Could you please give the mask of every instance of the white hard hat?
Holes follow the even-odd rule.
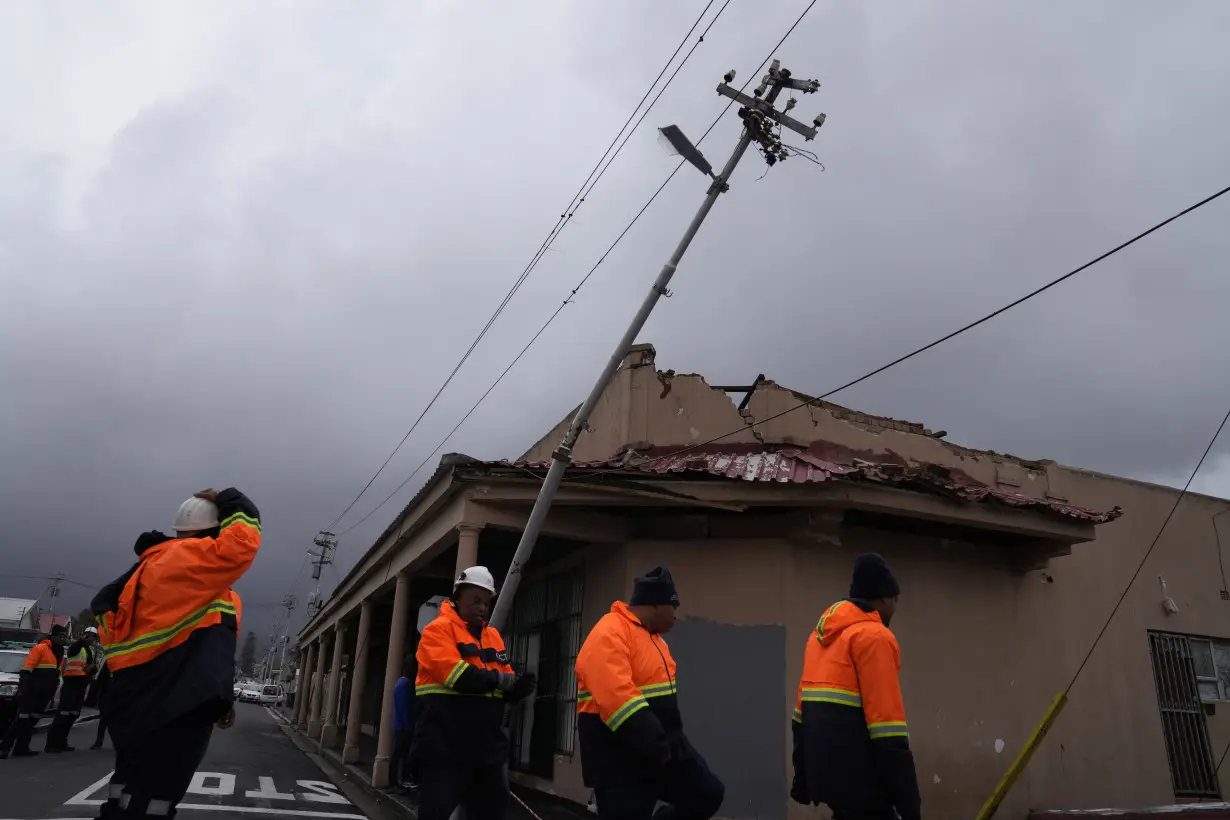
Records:
[[[484,589],[494,594],[496,592],[495,583],[492,573],[485,566],[476,566],[465,569],[458,577],[453,588],[454,594],[461,585],[470,585]]]
[[[216,527],[219,523],[217,506],[213,502],[193,496],[181,504],[175,518],[172,528],[177,532],[187,532],[205,530]]]
[[[97,634],[97,630],[96,628],[91,626],[92,627],[87,627],[84,631],[87,633]]]

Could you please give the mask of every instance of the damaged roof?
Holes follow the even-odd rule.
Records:
[[[617,472],[623,476],[651,476],[712,477],[753,482],[809,484],[830,481],[866,482],[944,496],[967,503],[990,503],[1099,524],[1115,520],[1123,513],[1119,506],[1105,512],[1068,504],[1052,499],[1036,498],[992,488],[940,465],[873,462],[856,459],[849,465],[826,460],[799,448],[784,447],[779,449],[731,448],[718,452],[678,452],[679,448],[656,448],[644,451],[629,450],[609,460],[574,463],[568,471],[574,474]],[[494,462],[522,470],[540,471],[550,467],[546,462]]]

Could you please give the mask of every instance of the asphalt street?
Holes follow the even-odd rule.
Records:
[[[344,792],[282,730],[269,710],[257,705],[237,704],[237,721],[229,731],[215,730],[205,759],[179,809],[182,817],[255,820],[276,817],[324,820],[364,820],[370,816],[351,800],[364,801],[351,785]],[[77,820],[94,817],[104,798],[115,758],[108,739],[105,750],[89,751],[97,730],[95,723],[86,723],[73,729],[70,742],[77,750],[66,754],[0,760],[0,820]],[[44,734],[35,735],[34,750],[42,749]]]

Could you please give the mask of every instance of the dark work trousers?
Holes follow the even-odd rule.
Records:
[[[107,727],[107,719],[105,709],[100,709],[100,713],[97,725],[97,733],[94,747],[102,747],[106,735]]]
[[[400,730],[395,733],[395,744],[390,760],[390,786],[397,787],[410,778],[408,755],[413,735],[413,730]]]
[[[501,820],[505,815],[510,797],[507,775],[503,764],[475,767],[448,767],[424,765],[420,771],[419,820],[447,820],[459,805],[464,807],[466,820]]]
[[[669,762],[663,766],[661,779],[655,782],[594,788],[599,820],[702,820],[708,820],[720,809],[725,793],[724,785],[709,769],[703,758],[694,753],[685,758]],[[659,800],[666,804],[654,811]]]
[[[84,703],[88,681],[87,676],[65,676],[60,690],[60,700],[54,719],[48,731],[46,746],[48,752],[61,751],[69,749],[67,744],[70,730],[79,716]]]
[[[19,702],[17,713],[0,742],[0,753],[6,756],[12,751],[20,755],[31,754],[30,743],[35,726],[51,697],[33,697],[24,693]]]
[[[100,820],[137,820],[141,818],[156,818],[169,820],[175,816],[177,806],[189,787],[196,770],[205,756],[214,725],[203,721],[197,715],[164,725],[130,745],[116,749],[114,769],[108,788],[107,800],[100,809]]]

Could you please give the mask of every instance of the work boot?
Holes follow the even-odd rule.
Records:
[[[62,745],[64,746],[48,747],[44,750],[48,753],[55,754],[75,751],[75,748],[67,745]]]
[[[12,754],[13,757],[30,757],[37,756],[40,752],[30,749],[17,749]]]
[[[89,748],[96,751],[103,749],[102,741],[97,741]]]

